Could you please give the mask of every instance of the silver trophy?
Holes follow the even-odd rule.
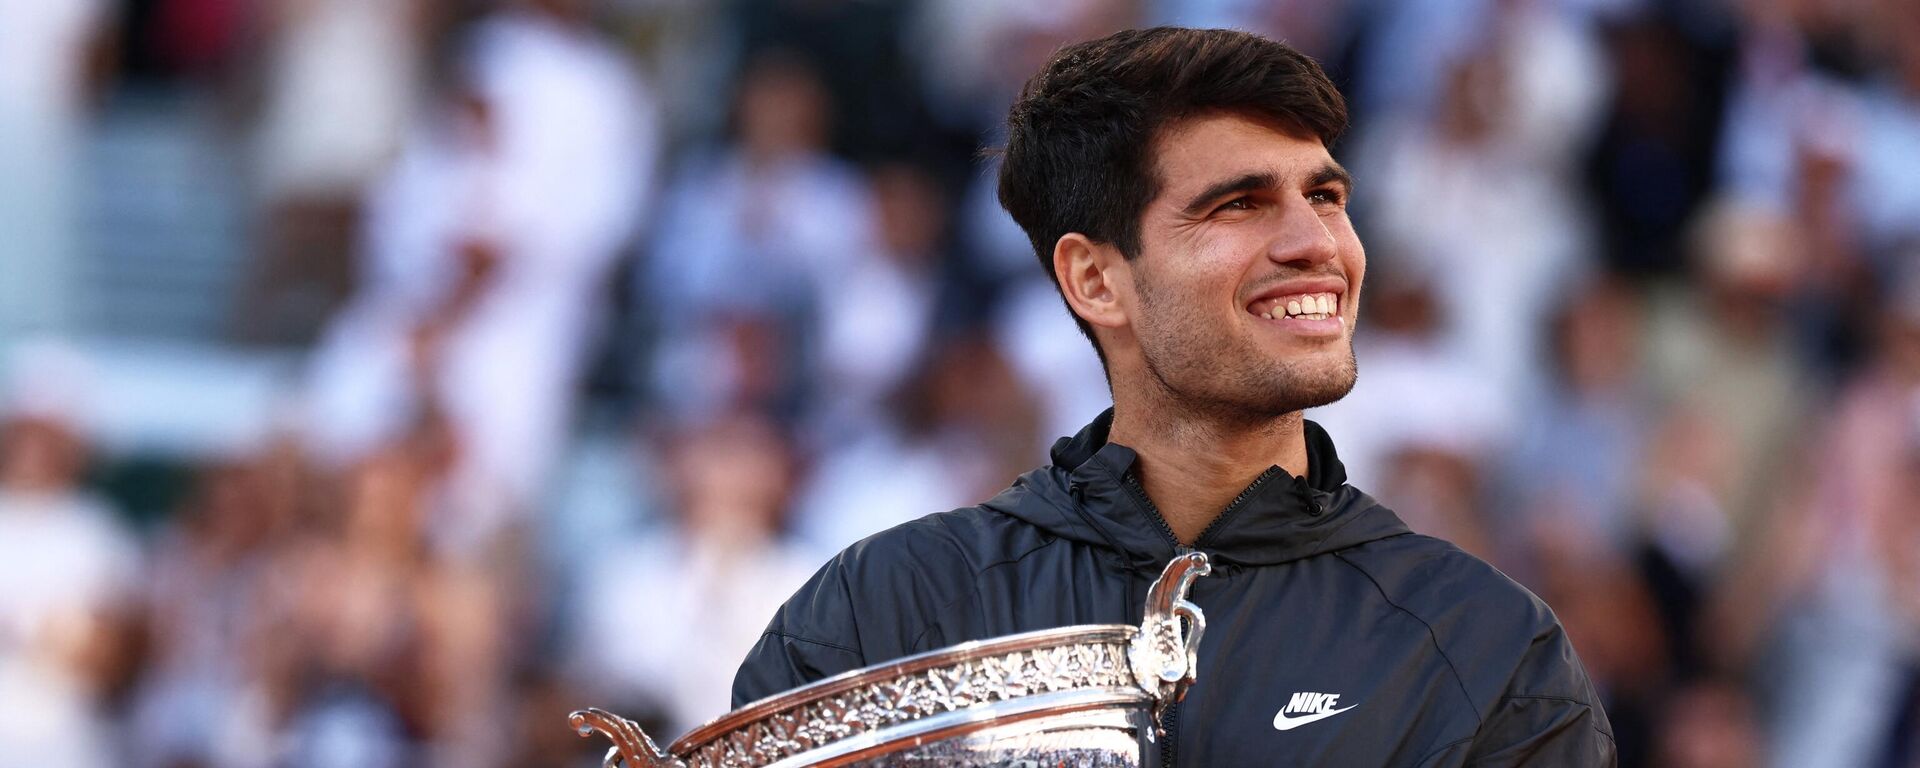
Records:
[[[1181,698],[1194,679],[1205,617],[1186,597],[1194,580],[1211,572],[1206,555],[1195,552],[1175,557],[1150,589],[1142,625],[1081,625],[1019,634],[958,645],[852,671],[752,703],[696,728],[663,752],[635,723],[597,708],[575,711],[568,720],[583,737],[598,731],[614,741],[601,766],[607,768],[793,768],[821,766],[876,768],[959,766],[1138,768],[1154,755],[1161,711]]]

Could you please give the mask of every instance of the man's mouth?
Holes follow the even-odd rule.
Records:
[[[1311,320],[1324,320],[1340,316],[1340,295],[1332,292],[1292,294],[1257,300],[1247,308],[1250,313],[1268,320],[1295,318]]]

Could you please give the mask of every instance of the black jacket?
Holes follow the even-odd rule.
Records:
[[[1274,467],[1247,488],[1195,544],[1213,560],[1213,574],[1196,582],[1190,597],[1207,616],[1197,683],[1167,717],[1169,766],[1601,766],[1615,763],[1611,727],[1562,628],[1544,603],[1495,569],[1443,541],[1412,533],[1396,515],[1349,485],[1324,429],[1306,424],[1310,471],[1303,479]],[[1176,552],[1175,540],[1130,473],[1137,454],[1106,439],[1111,412],[1053,448],[1053,460],[981,506],[927,516],[868,538],[837,555],[781,608],[735,677],[735,706],[844,671],[961,642],[1071,624],[1140,622],[1146,587]]]

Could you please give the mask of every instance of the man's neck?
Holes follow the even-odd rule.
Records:
[[[1302,416],[1298,411],[1268,421],[1230,423],[1185,415],[1155,418],[1154,414],[1169,411],[1117,405],[1108,440],[1132,448],[1138,455],[1136,471],[1145,490],[1180,543],[1191,546],[1239,492],[1274,464],[1293,475],[1304,476],[1308,468]]]

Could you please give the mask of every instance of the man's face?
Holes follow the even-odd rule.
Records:
[[[1225,114],[1195,118],[1177,124],[1157,140],[1155,169],[1162,189],[1142,214],[1141,251],[1131,267],[1137,300],[1130,315],[1148,373],[1178,401],[1207,412],[1239,419],[1264,419],[1332,402],[1350,392],[1357,374],[1351,343],[1365,263],[1364,251],[1345,210],[1351,181],[1317,138],[1297,136],[1251,119]]]

